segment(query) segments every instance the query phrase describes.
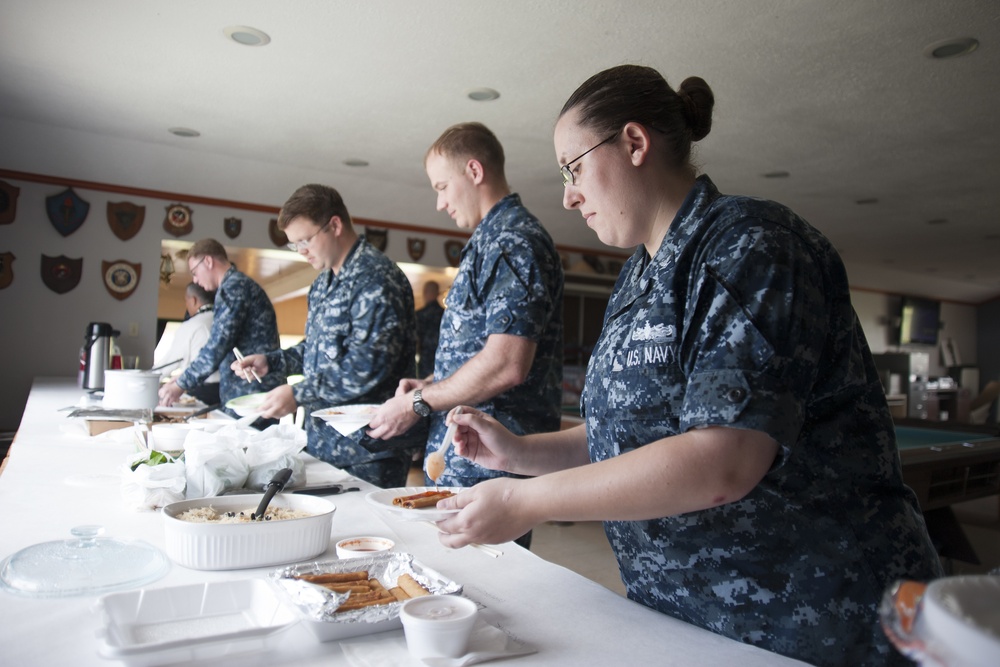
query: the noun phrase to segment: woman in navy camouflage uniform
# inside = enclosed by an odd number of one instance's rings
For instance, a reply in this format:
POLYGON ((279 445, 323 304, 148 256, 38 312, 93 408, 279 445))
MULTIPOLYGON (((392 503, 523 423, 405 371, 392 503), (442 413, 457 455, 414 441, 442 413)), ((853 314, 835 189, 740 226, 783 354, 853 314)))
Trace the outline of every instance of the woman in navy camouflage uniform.
POLYGON ((829 241, 790 210, 770 201, 720 194, 708 176, 697 177, 690 161, 690 144, 709 134, 714 96, 705 81, 691 77, 675 93, 658 72, 646 67, 620 66, 593 76, 570 97, 555 128, 554 141, 565 182, 564 207, 578 210, 604 243, 621 248, 639 246, 621 273, 606 312, 603 330, 588 369, 581 407, 586 424, 569 431, 516 438, 484 414, 459 414, 458 452, 486 466, 539 477, 490 480, 442 504, 465 510, 441 524, 447 545, 506 540, 545 520, 603 520, 631 600, 732 638, 819 665, 907 664, 888 644, 876 617, 883 591, 897 578, 928 579, 942 574, 913 494, 903 483, 891 418, 863 332, 852 307, 845 268, 829 241))

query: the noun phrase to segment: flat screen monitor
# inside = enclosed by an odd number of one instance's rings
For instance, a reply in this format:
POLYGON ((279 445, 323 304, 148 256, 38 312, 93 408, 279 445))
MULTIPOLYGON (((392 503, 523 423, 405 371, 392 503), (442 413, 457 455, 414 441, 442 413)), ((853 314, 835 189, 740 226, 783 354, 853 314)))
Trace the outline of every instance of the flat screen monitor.
POLYGON ((913 344, 936 345, 938 341, 938 335, 940 327, 940 302, 927 299, 912 297, 903 297, 902 302, 900 324, 900 345, 913 344))

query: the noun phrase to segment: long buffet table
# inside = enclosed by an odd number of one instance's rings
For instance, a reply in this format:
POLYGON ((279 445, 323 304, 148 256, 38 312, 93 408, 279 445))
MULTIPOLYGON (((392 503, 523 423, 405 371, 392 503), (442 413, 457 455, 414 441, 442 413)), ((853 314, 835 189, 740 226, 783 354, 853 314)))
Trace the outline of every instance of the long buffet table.
MULTIPOLYGON (((367 505, 363 496, 372 486, 356 481, 363 492, 329 497, 337 505, 329 550, 318 559, 336 559, 333 546, 338 538, 355 535, 381 535, 396 540, 397 550, 409 551, 422 563, 464 586, 464 594, 482 605, 481 618, 538 651, 534 654, 508 659, 509 664, 570 666, 616 664, 781 666, 804 664, 718 636, 640 606, 566 569, 543 560, 511 543, 498 546, 504 554, 497 558, 471 548, 452 550, 440 545, 434 527, 418 522, 400 522, 367 505)), ((127 510, 121 499, 118 472, 132 447, 110 440, 66 432, 67 419, 57 410, 77 403, 82 395, 69 378, 39 378, 35 382, 0 482, 0 559, 33 544, 69 538, 73 526, 102 524, 108 537, 143 540, 162 549, 164 538, 160 514, 127 510)), ((7 665, 114 665, 97 654, 95 634, 102 624, 94 610, 95 596, 48 599, 27 598, 0 591, 0 663, 7 665)), ((269 651, 228 658, 211 664, 319 666, 359 665, 356 648, 349 652, 338 642, 320 643, 300 624, 284 633, 278 645, 269 651)), ((273 568, 232 571, 196 571, 173 564, 168 574, 146 588, 261 577, 273 568)), ((374 635, 388 657, 385 664, 409 664, 401 629, 374 635)), ((343 472, 313 459, 308 465, 309 485, 345 478, 343 472)))

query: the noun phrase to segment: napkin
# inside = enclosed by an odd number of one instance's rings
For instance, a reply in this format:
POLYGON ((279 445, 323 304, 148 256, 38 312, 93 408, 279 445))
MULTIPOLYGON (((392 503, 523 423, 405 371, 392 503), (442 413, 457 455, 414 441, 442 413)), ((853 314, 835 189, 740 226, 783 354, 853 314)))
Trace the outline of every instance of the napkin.
POLYGON ((348 640, 341 640, 340 645, 343 653, 352 667, 394 667, 405 666, 420 667, 424 665, 431 667, 462 667, 490 661, 536 653, 536 649, 530 647, 510 637, 500 629, 478 619, 471 636, 467 653, 463 656, 456 658, 427 658, 422 661, 410 655, 407 648, 403 631, 370 635, 348 640))

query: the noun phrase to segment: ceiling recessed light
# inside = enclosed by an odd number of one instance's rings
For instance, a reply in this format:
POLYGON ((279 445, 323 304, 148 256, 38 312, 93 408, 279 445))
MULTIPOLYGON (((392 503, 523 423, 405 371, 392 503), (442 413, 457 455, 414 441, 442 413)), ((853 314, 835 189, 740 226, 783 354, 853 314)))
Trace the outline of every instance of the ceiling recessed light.
POLYGON ((763 177, 768 178, 786 178, 790 177, 790 173, 788 171, 778 170, 776 171, 768 172, 763 174, 763 177))
POLYGON ((856 200, 856 204, 861 205, 868 205, 877 203, 880 201, 876 198, 865 198, 856 200))
POLYGON ((936 59, 946 59, 958 57, 971 53, 978 47, 979 43, 975 38, 959 38, 955 39, 943 40, 925 47, 924 54, 928 57, 936 59))
POLYGON ((344 159, 343 164, 350 167, 364 167, 369 166, 369 162, 365 160, 356 158, 344 159))
POLYGON ((500 97, 500 93, 494 89, 482 87, 484 88, 478 88, 471 90, 467 93, 468 98, 475 101, 490 101, 498 99, 500 97))
POLYGON ((262 46, 267 45, 270 41, 270 37, 265 33, 257 29, 246 26, 231 26, 224 29, 224 34, 231 40, 239 44, 246 46, 262 46))
POLYGON ((180 137, 188 138, 199 137, 201 132, 190 128, 180 127, 173 127, 168 130, 170 133, 180 137))

